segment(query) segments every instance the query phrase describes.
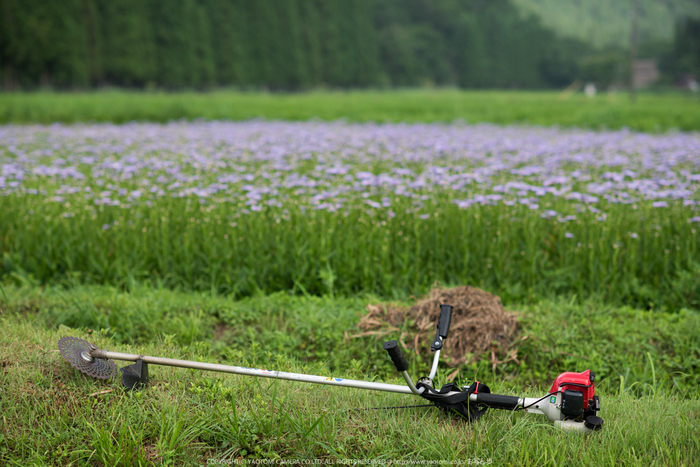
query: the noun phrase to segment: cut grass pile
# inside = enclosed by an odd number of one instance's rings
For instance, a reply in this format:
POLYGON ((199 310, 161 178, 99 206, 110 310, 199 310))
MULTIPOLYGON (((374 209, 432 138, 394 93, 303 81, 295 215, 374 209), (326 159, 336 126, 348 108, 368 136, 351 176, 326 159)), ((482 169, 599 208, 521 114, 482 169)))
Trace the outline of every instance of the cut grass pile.
MULTIPOLYGON (((428 296, 420 300, 410 308, 397 306, 390 304, 372 304, 367 307, 368 313, 360 321, 359 326, 362 331, 361 335, 378 335, 400 332, 399 342, 406 349, 410 349, 416 353, 426 352, 430 349, 443 304, 452 306, 450 326, 450 338, 446 342, 441 353, 441 360, 451 367, 458 367, 468 361, 472 361, 488 350, 493 349, 494 353, 492 360, 496 361, 495 351, 510 347, 517 335, 517 315, 504 308, 499 297, 474 287, 463 286, 452 288, 433 287, 428 296)), ((517 349, 512 349, 508 358, 517 360, 517 349)))
POLYGON ((559 92, 487 91, 448 90, 435 90, 319 92, 283 94, 225 91, 203 93, 185 92, 179 93, 116 91, 81 93, 22 93, 0 94, 0 123, 109 122, 151 121, 162 122, 180 119, 219 119, 242 120, 253 118, 296 120, 310 119, 389 122, 446 122, 462 119, 470 123, 487 122, 502 124, 519 123, 617 129, 625 127, 642 131, 664 131, 669 129, 700 130, 700 108, 697 95, 679 93, 661 94, 640 94, 635 104, 631 104, 627 94, 603 94, 591 99, 579 94, 564 100, 559 92))
MULTIPOLYGON (((600 432, 586 437, 557 431, 541 416, 492 410, 476 424, 468 425, 433 409, 354 411, 350 409, 422 403, 407 396, 306 385, 151 366, 152 387, 138 393, 123 393, 117 381, 98 381, 82 375, 65 362, 56 349, 59 337, 70 335, 86 339, 105 349, 203 361, 229 361, 238 364, 357 378, 372 376, 361 365, 345 360, 340 367, 330 359, 305 358, 294 345, 312 342, 308 334, 294 343, 299 334, 291 328, 309 323, 325 313, 336 313, 343 326, 360 315, 362 299, 351 301, 316 298, 294 298, 281 294, 236 302, 219 297, 142 289, 124 294, 108 288, 84 288, 72 291, 7 289, 0 317, 0 414, 0 462, 4 465, 204 465, 208 459, 250 458, 369 459, 420 459, 522 465, 692 465, 700 454, 700 402, 684 398, 667 380, 664 359, 686 358, 692 349, 684 348, 685 355, 672 355, 671 349, 681 341, 697 350, 697 313, 682 313, 672 320, 643 311, 599 309, 591 303, 585 313, 581 306, 549 303, 523 312, 531 326, 551 329, 537 337, 539 352, 531 361, 548 362, 540 367, 549 378, 561 369, 580 370, 590 367, 602 374, 596 389, 601 396, 606 427, 600 432), (240 342, 220 341, 228 350, 228 360, 210 339, 198 340, 173 328, 143 344, 126 344, 120 335, 54 325, 61 320, 78 325, 77 303, 82 304, 88 327, 93 306, 107 319, 121 322, 125 332, 135 316, 151 311, 147 316, 155 327, 171 322, 163 316, 177 303, 182 316, 200 308, 203 314, 241 317, 242 321, 229 323, 236 332, 245 336, 240 342), (653 362, 657 379, 629 386, 642 367, 653 362), (602 364, 615 365, 618 358, 636 367, 622 386, 618 376, 625 368, 606 369, 602 364), (292 345, 271 345, 283 322, 292 345), (670 333, 661 343, 648 341, 650 335, 670 333), (652 358, 645 364, 641 354, 648 351, 652 358), (587 347, 587 358, 573 357, 587 347), (628 356, 615 346, 624 343, 628 356)), ((523 388, 520 382, 538 374, 529 363, 520 370, 531 375, 520 380, 502 381, 500 367, 494 374, 482 368, 479 379, 489 384, 494 392, 534 396, 546 392, 546 385, 523 388)), ((357 349, 362 362, 387 360, 378 344, 357 349)), ((337 345, 328 353, 347 355, 343 347, 355 347, 357 343, 331 339, 337 345)), ((376 371, 374 378, 400 383, 392 373, 376 371)), ((467 382, 473 374, 466 370, 456 381, 467 382)), ((325 325, 341 327, 326 316, 325 325)), ((411 373, 418 372, 413 361, 411 373)))

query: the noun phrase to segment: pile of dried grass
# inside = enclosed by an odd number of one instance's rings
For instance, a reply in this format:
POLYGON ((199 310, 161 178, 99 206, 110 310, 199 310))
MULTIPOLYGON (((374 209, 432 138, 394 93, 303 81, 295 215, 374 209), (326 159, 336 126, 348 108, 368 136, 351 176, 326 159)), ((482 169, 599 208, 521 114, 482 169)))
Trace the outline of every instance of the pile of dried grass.
POLYGON ((368 314, 361 319, 359 326, 362 332, 359 336, 374 335, 383 335, 403 329, 400 339, 405 348, 412 349, 417 353, 429 346, 435 335, 436 327, 440 312, 439 304, 448 304, 454 306, 449 333, 442 355, 449 366, 456 367, 477 357, 486 351, 491 351, 491 360, 494 365, 511 360, 517 361, 517 349, 507 349, 514 339, 517 329, 516 315, 504 308, 499 297, 474 287, 462 286, 450 289, 434 288, 427 298, 421 300, 409 308, 380 304, 372 304, 367 306, 368 314), (499 362, 497 356, 504 358, 499 362))

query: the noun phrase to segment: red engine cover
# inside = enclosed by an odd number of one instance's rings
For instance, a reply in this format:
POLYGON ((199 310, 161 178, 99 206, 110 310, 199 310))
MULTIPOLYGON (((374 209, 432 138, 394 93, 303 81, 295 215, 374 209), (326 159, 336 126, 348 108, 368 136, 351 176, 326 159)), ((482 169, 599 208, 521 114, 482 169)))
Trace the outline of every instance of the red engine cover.
POLYGON ((567 389, 582 392, 586 402, 584 405, 584 410, 587 409, 588 405, 593 402, 593 397, 595 393, 593 382, 590 379, 590 370, 587 370, 581 373, 566 372, 559 375, 555 380, 549 392, 553 393, 567 389))

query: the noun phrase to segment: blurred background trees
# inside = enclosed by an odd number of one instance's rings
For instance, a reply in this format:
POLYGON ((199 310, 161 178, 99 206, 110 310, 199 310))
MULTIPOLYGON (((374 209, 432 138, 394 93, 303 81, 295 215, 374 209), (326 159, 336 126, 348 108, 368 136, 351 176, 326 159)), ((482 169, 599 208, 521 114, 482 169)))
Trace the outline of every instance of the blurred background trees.
MULTIPOLYGON (((623 80, 627 73, 629 2, 554 0, 97 0, 0 0, 0 75, 5 89, 118 87, 179 89, 230 86, 287 90, 307 89, 322 86, 342 88, 376 86, 458 86, 466 88, 562 88, 579 79, 607 87, 623 80)), ((639 49, 640 58, 656 58, 668 84, 685 75, 700 76, 700 22, 692 16, 700 13, 700 5, 690 0, 641 0, 640 28, 644 32, 639 49)))
POLYGON ((688 75, 692 75, 696 78, 700 77, 700 20, 689 18, 683 21, 677 28, 673 47, 670 53, 665 56, 664 69, 681 80, 688 79, 688 75))

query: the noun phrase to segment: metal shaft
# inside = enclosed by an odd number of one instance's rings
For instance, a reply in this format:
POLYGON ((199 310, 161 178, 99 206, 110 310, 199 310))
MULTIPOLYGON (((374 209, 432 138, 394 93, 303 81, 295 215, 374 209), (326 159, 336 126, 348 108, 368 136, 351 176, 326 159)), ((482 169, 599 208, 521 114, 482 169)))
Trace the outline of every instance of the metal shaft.
POLYGON ((191 361, 156 357, 107 351, 100 349, 89 352, 91 356, 95 358, 129 361, 135 361, 140 359, 147 363, 158 365, 186 368, 235 374, 293 381, 373 390, 405 394, 413 394, 411 387, 382 383, 352 380, 345 379, 268 370, 191 361))
POLYGON ((425 388, 421 387, 420 389, 417 389, 413 383, 407 371, 406 371, 401 372, 401 373, 405 380, 412 394, 419 395, 419 396, 424 392, 425 388))

